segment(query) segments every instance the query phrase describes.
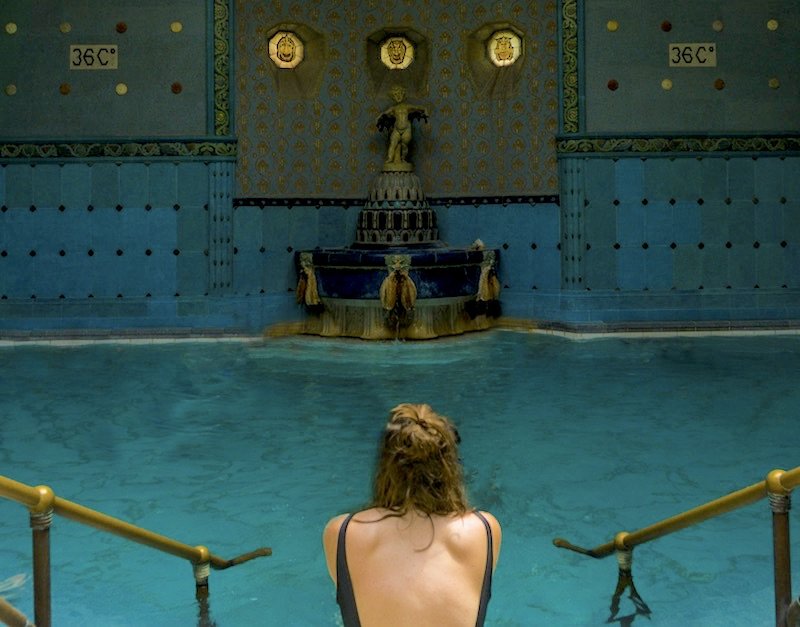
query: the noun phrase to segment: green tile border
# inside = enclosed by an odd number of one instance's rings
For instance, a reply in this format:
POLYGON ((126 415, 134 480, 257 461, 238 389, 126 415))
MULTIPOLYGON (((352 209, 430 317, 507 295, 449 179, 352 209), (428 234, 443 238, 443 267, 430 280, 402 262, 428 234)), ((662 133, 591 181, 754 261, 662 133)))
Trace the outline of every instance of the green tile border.
POLYGON ((148 141, 107 142, 99 141, 67 142, 9 142, 0 144, 0 160, 63 159, 112 158, 116 159, 129 158, 139 159, 164 158, 236 159, 237 145, 235 140, 219 141, 193 140, 165 141, 148 141))
POLYGON ((579 107, 578 18, 578 0, 562 0, 561 10, 562 72, 562 121, 563 131, 567 133, 579 133, 579 107))
POLYGON ((229 0, 214 0, 213 9, 213 77, 214 132, 215 136, 227 136, 231 133, 230 110, 230 66, 231 62, 230 53, 230 19, 229 0))
POLYGON ((557 139, 556 147, 558 156, 591 155, 664 154, 729 153, 763 154, 800 153, 800 134, 766 136, 703 136, 623 137, 617 136, 593 137, 562 137, 557 139))

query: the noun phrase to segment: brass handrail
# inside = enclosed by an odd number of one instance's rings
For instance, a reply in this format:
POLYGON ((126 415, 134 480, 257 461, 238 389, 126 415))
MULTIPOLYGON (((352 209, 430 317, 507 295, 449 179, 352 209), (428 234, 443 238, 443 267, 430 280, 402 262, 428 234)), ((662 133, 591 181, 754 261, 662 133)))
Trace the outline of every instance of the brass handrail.
POLYGON ((0 596, 0 622, 11 627, 32 627, 33 624, 29 621, 25 615, 7 601, 4 597, 0 596))
POLYGON ((196 596, 201 608, 201 618, 208 614, 208 576, 209 568, 220 570, 237 565, 258 557, 272 555, 270 547, 262 547, 231 559, 225 559, 213 554, 204 545, 192 546, 62 498, 56 496, 50 487, 41 485, 33 487, 0 475, 0 496, 15 501, 28 507, 33 534, 34 588, 35 622, 40 627, 50 627, 50 565, 49 530, 53 514, 57 514, 82 524, 90 526, 190 561, 193 565, 196 587, 196 596))
POLYGON ((614 539, 591 549, 583 548, 573 544, 562 538, 555 538, 552 543, 559 548, 565 548, 595 558, 605 558, 616 550, 629 550, 636 546, 758 501, 767 496, 768 492, 787 494, 800 484, 800 466, 789 471, 774 470, 769 473, 766 479, 709 502, 630 533, 623 531, 616 534, 614 539))
POLYGON ((794 627, 793 623, 800 617, 800 604, 791 598, 791 582, 789 524, 788 516, 791 491, 800 485, 800 466, 788 471, 777 469, 770 471, 764 480, 746 487, 704 504, 630 533, 623 531, 618 532, 612 541, 590 549, 575 545, 562 538, 553 539, 554 546, 568 549, 595 558, 603 558, 615 552, 619 565, 617 587, 612 597, 610 622, 616 615, 619 608, 619 598, 626 588, 630 588, 630 595, 638 613, 649 615, 651 611, 635 589, 631 568, 632 552, 634 547, 687 527, 753 503, 765 497, 769 498, 772 515, 773 559, 776 627, 794 627))
POLYGON ((46 486, 33 487, 0 475, 0 497, 5 497, 27 506, 31 511, 44 511, 49 500, 54 513, 77 522, 108 532, 190 561, 194 564, 209 562, 211 567, 217 570, 225 569, 257 557, 271 555, 272 551, 266 546, 229 560, 210 553, 204 546, 192 546, 172 539, 65 499, 55 496, 50 488, 46 486))

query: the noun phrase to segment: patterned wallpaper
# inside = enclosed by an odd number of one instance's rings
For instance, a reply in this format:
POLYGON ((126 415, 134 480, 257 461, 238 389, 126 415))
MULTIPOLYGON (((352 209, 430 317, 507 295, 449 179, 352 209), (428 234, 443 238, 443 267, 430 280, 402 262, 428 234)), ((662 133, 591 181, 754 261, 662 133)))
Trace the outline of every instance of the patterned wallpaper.
POLYGON ((386 82, 375 81, 366 58, 368 37, 381 30, 412 29, 427 40, 427 65, 420 81, 408 88, 408 101, 426 106, 430 114, 429 122, 415 125, 412 157, 426 193, 433 197, 552 194, 558 192, 555 139, 558 126, 557 0, 506 1, 390 0, 324 0, 297 2, 236 0, 235 127, 239 142, 236 196, 253 197, 365 197, 371 179, 381 168, 387 139, 374 125, 379 113, 391 104, 386 82), (490 24, 509 24, 524 35, 525 52, 514 74, 489 71, 482 74, 470 70, 469 39, 490 24), (277 74, 268 56, 268 38, 274 30, 294 25, 315 36, 317 59, 304 59, 309 65, 303 73, 277 74))

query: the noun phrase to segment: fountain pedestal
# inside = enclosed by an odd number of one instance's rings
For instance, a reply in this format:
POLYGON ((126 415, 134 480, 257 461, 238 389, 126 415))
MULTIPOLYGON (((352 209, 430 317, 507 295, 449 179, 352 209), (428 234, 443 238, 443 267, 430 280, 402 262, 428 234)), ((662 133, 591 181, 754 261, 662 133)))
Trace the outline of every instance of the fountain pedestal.
MULTIPOLYGON (((430 206, 411 163, 405 160, 405 151, 394 151, 395 141, 382 171, 372 182, 365 205, 359 214, 355 241, 351 247, 299 251, 296 256, 299 279, 296 299, 305 306, 309 314, 304 323, 303 332, 316 335, 354 337, 366 339, 427 339, 490 328, 499 311, 498 250, 485 250, 479 241, 469 248, 451 248, 440 241, 435 211, 430 206)), ((379 129, 395 116, 409 116, 408 110, 425 110, 399 104, 383 113, 378 123, 379 129)))
POLYGON ((303 332, 316 335, 354 337, 366 339, 426 339, 488 329, 499 312, 499 283, 496 276, 499 251, 483 249, 480 244, 467 248, 448 247, 438 239, 436 215, 426 199, 417 176, 412 172, 384 171, 372 183, 367 202, 359 214, 356 240, 350 248, 319 249, 298 252, 296 258, 300 279, 298 286, 298 301, 304 303, 309 314, 303 325, 303 332))

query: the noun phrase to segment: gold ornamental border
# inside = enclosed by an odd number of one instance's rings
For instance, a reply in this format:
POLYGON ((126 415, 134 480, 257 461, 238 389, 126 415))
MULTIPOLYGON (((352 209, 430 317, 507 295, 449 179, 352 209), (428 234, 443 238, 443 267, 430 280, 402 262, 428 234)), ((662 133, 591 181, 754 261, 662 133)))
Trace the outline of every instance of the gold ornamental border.
POLYGON ((68 142, 30 143, 20 142, 0 144, 0 159, 61 159, 110 158, 156 158, 160 157, 173 158, 227 158, 232 159, 236 158, 237 148, 235 141, 220 142, 206 141, 155 141, 151 142, 68 142))
POLYGON ((689 136, 677 137, 605 137, 563 138, 556 141, 556 148, 558 156, 579 155, 650 154, 705 153, 788 153, 800 152, 800 134, 774 136, 715 136, 693 137, 689 136))
POLYGON ((563 132, 568 133, 579 133, 579 85, 578 62, 578 0, 562 0, 562 10, 561 14, 562 26, 562 98, 563 132))
POLYGON ((229 0, 214 0, 213 11, 213 46, 213 83, 214 105, 214 135, 219 136, 227 136, 231 135, 230 110, 230 53, 229 34, 230 12, 228 4, 229 0))

